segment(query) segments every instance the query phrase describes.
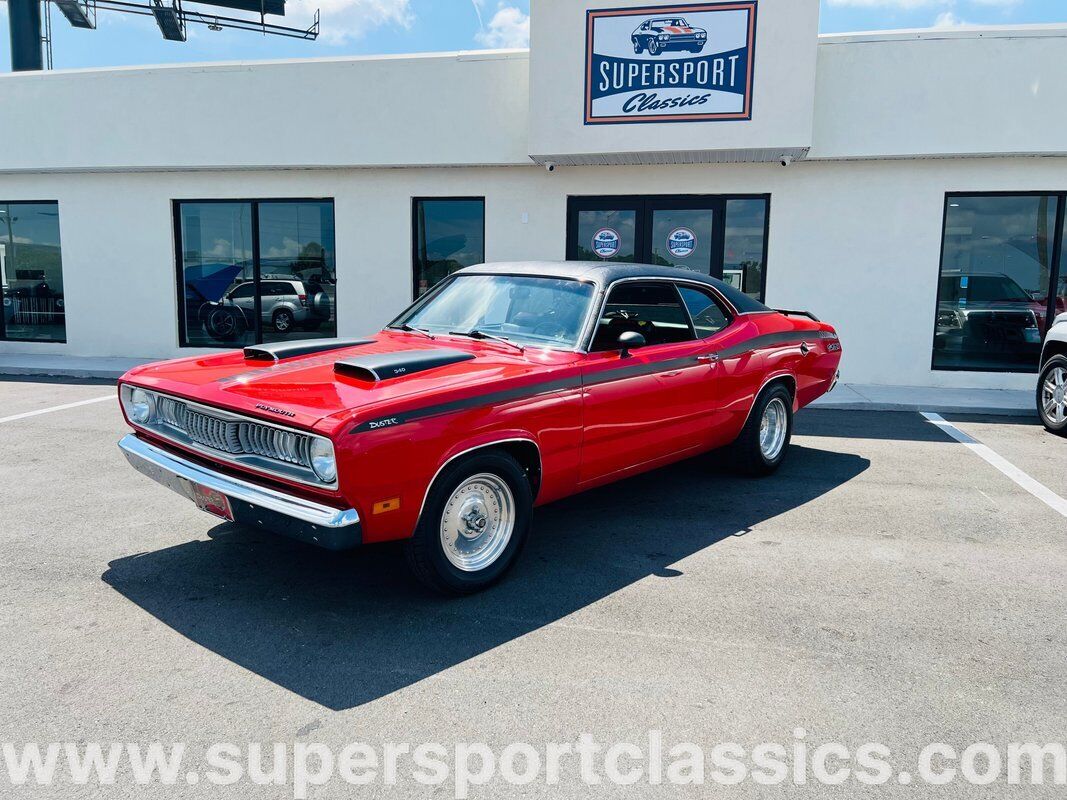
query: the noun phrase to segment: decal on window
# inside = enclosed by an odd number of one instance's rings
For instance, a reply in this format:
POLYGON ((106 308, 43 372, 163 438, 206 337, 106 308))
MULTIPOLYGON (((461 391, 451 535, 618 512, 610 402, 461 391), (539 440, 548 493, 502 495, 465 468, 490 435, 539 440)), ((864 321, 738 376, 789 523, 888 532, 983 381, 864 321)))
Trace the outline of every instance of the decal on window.
POLYGON ((676 258, 685 258, 693 254, 696 248, 697 240, 695 233, 688 228, 680 227, 671 231, 667 238, 666 244, 669 253, 676 258))
POLYGON ((600 228, 594 235, 591 243, 593 252, 599 257, 603 259, 607 259, 616 255, 621 250, 621 238, 618 232, 610 228, 600 228))

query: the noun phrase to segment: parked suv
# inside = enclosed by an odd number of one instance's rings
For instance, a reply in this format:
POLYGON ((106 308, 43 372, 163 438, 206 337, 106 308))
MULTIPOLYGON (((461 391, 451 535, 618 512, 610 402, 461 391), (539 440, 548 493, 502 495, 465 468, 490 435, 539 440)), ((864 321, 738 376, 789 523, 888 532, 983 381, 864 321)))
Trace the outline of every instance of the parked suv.
POLYGON ((1038 413, 1045 427, 1052 432, 1067 436, 1067 312, 1057 316, 1046 337, 1042 351, 1036 396, 1038 413))
MULTIPOLYGON (((329 296, 319 284, 306 283, 299 279, 268 279, 260 280, 261 312, 262 325, 272 327, 278 334, 287 334, 298 326, 309 331, 316 330, 331 317, 332 304, 329 296)), ((222 340, 229 340, 254 327, 255 285, 249 281, 238 284, 227 291, 218 302, 207 303, 201 308, 200 317, 210 335, 222 340)))

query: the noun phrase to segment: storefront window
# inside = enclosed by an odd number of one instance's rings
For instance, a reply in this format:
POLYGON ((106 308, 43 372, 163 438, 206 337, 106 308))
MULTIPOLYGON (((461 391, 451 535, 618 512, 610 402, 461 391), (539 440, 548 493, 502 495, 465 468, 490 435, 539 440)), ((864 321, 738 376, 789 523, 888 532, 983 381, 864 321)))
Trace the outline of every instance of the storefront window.
POLYGON ((179 294, 182 311, 182 345, 235 347, 258 342, 336 336, 336 287, 333 201, 309 200, 303 201, 177 202, 179 246, 179 294))
POLYGON ((1001 195, 969 196, 949 195, 946 210, 942 260, 938 288, 933 358, 934 369, 952 369, 1029 372, 1037 370, 1041 343, 1048 319, 1049 297, 1053 279, 1054 242, 1061 233, 1055 229, 1060 195, 1001 195))
POLYGON ((413 269, 414 297, 419 297, 441 280, 459 269, 484 262, 484 198, 460 198, 434 199, 416 198, 413 204, 413 269))
POLYGON ((3 314, 0 318, 0 339, 30 341, 65 342, 65 315, 58 210, 57 202, 15 202, 0 204, 0 283, 2 287, 3 314))
POLYGON ((767 228, 767 210, 768 202, 766 198, 732 199, 726 201, 725 230, 725 246, 722 279, 759 301, 763 300, 763 277, 765 258, 765 239, 767 228))

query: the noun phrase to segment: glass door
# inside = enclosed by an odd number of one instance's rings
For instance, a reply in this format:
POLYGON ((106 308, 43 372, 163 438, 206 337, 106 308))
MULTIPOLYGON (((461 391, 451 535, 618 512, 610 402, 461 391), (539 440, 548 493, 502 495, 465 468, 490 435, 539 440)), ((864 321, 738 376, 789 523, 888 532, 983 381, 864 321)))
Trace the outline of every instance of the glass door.
POLYGON ((644 244, 641 226, 642 203, 632 198, 572 198, 569 206, 567 256, 568 260, 595 261, 636 262, 644 260, 641 256, 644 244))
POLYGON ((648 232, 648 263, 692 270, 707 275, 722 277, 721 211, 722 203, 714 199, 693 198, 675 201, 665 200, 652 200, 648 202, 647 218, 648 232))
POLYGON ((755 297, 762 297, 762 279, 768 196, 755 196, 750 198, 710 195, 706 196, 643 196, 571 197, 568 203, 567 258, 573 260, 639 262, 686 269, 726 280, 755 297), (734 218, 738 203, 747 203, 753 210, 751 224, 742 229, 734 218), (742 243, 739 235, 743 231, 746 237, 742 243))

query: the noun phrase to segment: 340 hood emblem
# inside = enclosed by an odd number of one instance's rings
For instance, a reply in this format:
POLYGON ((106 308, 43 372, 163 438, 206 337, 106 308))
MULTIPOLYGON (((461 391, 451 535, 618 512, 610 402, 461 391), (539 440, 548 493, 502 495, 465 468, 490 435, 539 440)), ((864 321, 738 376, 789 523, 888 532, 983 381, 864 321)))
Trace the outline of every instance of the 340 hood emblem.
POLYGON ((272 413, 289 417, 294 417, 296 416, 294 412, 288 411, 264 404, 256 404, 257 409, 266 411, 272 413))

